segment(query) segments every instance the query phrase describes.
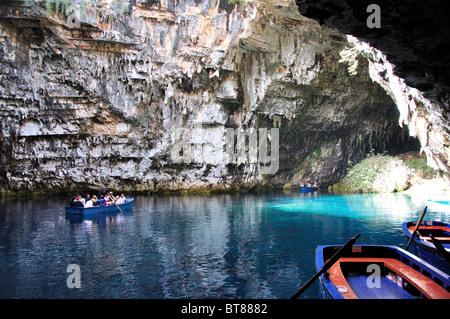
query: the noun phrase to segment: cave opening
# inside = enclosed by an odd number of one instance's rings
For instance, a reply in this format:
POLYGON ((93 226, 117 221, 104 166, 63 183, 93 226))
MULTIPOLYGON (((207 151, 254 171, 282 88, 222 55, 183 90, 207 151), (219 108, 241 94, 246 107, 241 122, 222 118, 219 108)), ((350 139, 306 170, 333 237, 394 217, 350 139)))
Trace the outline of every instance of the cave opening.
POLYGON ((403 127, 403 128, 399 126, 397 132, 393 137, 388 143, 385 150, 389 155, 396 156, 404 153, 411 152, 420 152, 421 147, 419 139, 417 137, 413 137, 409 135, 409 130, 407 126, 403 127))

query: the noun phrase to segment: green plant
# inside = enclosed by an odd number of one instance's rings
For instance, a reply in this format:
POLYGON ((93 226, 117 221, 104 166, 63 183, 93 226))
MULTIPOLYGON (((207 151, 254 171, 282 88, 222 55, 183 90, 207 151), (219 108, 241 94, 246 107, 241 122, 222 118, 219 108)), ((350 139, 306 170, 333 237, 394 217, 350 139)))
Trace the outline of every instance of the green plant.
POLYGON ((245 0, 228 0, 228 4, 231 5, 240 4, 244 4, 245 2, 245 0))
POLYGON ((408 188, 412 174, 412 170, 405 165, 402 161, 391 156, 378 154, 380 155, 367 156, 367 158, 350 168, 347 174, 341 182, 333 185, 333 190, 352 192, 370 193, 373 192, 386 192, 401 191, 408 188))
POLYGON ((403 162, 409 167, 415 170, 415 172, 419 174, 422 177, 427 179, 431 179, 435 177, 437 175, 436 174, 435 170, 427 165, 427 161, 426 158, 423 157, 419 158, 414 158, 403 162))
POLYGON ((357 56, 358 58, 359 53, 356 48, 352 46, 353 47, 347 47, 340 51, 339 54, 341 58, 340 57, 339 63, 347 63, 347 69, 350 75, 357 75, 358 61, 357 56))
POLYGON ((354 165, 352 161, 350 160, 349 159, 347 163, 348 169, 351 169, 353 166, 354 165))
POLYGON ((285 67, 283 63, 281 62, 274 62, 268 66, 268 72, 271 74, 278 73, 282 73, 285 69, 285 67))

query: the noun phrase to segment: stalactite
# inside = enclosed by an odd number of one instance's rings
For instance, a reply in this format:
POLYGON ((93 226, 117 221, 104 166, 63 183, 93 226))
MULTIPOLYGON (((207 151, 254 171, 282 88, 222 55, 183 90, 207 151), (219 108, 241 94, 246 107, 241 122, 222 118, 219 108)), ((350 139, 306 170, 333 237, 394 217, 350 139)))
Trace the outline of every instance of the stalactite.
MULTIPOLYGON (((186 8, 177 2, 162 10, 135 4, 127 16, 109 15, 98 7, 76 35, 64 23, 51 25, 55 32, 44 32, 47 41, 32 48, 15 27, 0 22, 0 32, 8 35, 0 48, 0 71, 19 75, 14 79, 0 78, 0 96, 5 102, 1 105, 5 119, 2 126, 2 147, 12 150, 0 170, 7 171, 13 177, 25 175, 31 181, 40 178, 42 186, 74 187, 77 171, 91 170, 85 184, 94 184, 101 181, 110 186, 119 185, 153 191, 157 188, 203 187, 225 183, 229 187, 265 182, 280 185, 310 174, 323 185, 340 179, 346 172, 349 159, 359 160, 374 148, 384 148, 398 120, 392 116, 392 99, 368 78, 367 61, 359 61, 357 74, 350 76, 339 62, 339 52, 347 44, 344 36, 296 14, 295 3, 256 0, 236 11, 219 12, 206 10, 212 2, 201 0, 186 8), (224 133, 227 128, 246 130, 253 128, 280 129, 280 169, 272 176, 262 176, 254 163, 224 164, 224 133), (180 131, 193 140, 200 139, 205 162, 197 163, 187 162, 175 163, 171 152, 181 141, 175 138, 180 131), (42 171, 24 168, 14 158, 27 158, 26 148, 36 149, 36 158, 42 162, 44 151, 55 144, 56 139, 59 145, 44 160, 62 174, 48 179, 42 171), (20 134, 27 127, 43 140, 40 148, 20 134), (202 132, 193 135, 193 124, 202 126, 202 132), (274 3, 285 10, 274 10, 274 3), (45 125, 33 125, 32 121, 45 123, 45 125)), ((48 18, 46 12, 33 7, 42 22, 43 29, 48 18)), ((11 182, 5 186, 14 189, 20 185, 11 182)))

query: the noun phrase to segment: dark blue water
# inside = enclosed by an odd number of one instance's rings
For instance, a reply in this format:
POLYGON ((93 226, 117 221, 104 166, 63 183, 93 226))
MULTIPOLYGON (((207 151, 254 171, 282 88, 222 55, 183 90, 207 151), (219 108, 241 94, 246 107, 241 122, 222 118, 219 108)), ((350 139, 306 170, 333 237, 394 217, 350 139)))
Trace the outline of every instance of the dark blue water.
MULTIPOLYGON (((51 197, 30 199, 0 198, 0 298, 262 298, 289 298, 315 273, 314 256, 316 246, 322 244, 342 244, 359 232, 358 244, 391 244, 405 247, 406 240, 401 230, 401 223, 410 219, 417 220, 426 202, 403 194, 339 196, 326 194, 319 195, 293 193, 285 195, 146 196, 136 196, 132 211, 86 218, 68 218, 63 208, 69 198, 51 197), (67 288, 68 264, 77 264, 80 268, 81 288, 67 288)), ((301 298, 321 298, 317 282, 301 298)), ((429 211, 427 218, 442 219, 442 215, 429 211)))

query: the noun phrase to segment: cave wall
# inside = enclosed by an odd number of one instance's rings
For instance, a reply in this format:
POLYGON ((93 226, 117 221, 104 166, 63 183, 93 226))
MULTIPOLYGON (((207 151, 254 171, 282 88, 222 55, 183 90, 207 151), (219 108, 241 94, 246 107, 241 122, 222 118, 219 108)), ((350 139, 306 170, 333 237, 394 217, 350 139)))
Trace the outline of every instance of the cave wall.
MULTIPOLYGON (((294 184, 311 178, 325 187, 342 179, 350 162, 357 163, 370 151, 395 151, 414 146, 414 141, 399 124, 399 111, 392 96, 370 77, 369 59, 359 54, 356 75, 349 71, 348 62, 342 62, 340 53, 352 46, 345 35, 300 15, 291 1, 256 1, 243 5, 231 5, 224 1, 124 1, 123 8, 113 7, 109 1, 97 1, 96 6, 85 6, 78 26, 74 26, 60 7, 46 7, 43 2, 30 0, 27 4, 10 1, 0 4, 0 72, 1 152, 0 184, 2 191, 95 188, 103 186, 113 189, 147 191, 190 189, 224 189, 248 187, 264 184, 279 186, 294 184), (249 160, 227 161, 227 129, 247 131, 252 128, 261 135, 261 129, 279 129, 279 159, 276 171, 265 175, 260 163, 249 160)), ((236 149, 249 148, 244 139, 244 145, 235 145, 236 149)), ((276 135, 269 134, 273 144, 276 135)))
POLYGON ((443 0, 422 1, 402 0, 389 1, 349 0, 296 0, 299 12, 304 16, 318 21, 321 25, 330 27, 352 36, 352 42, 369 61, 371 78, 385 89, 394 100, 400 112, 400 125, 408 127, 410 135, 419 139, 422 151, 427 155, 428 165, 439 171, 448 180, 449 173, 450 147, 449 123, 450 115, 450 56, 446 51, 450 44, 450 27, 448 20, 450 13, 450 2, 443 0), (369 27, 367 21, 374 11, 367 8, 373 3, 379 6, 380 27, 369 27))

